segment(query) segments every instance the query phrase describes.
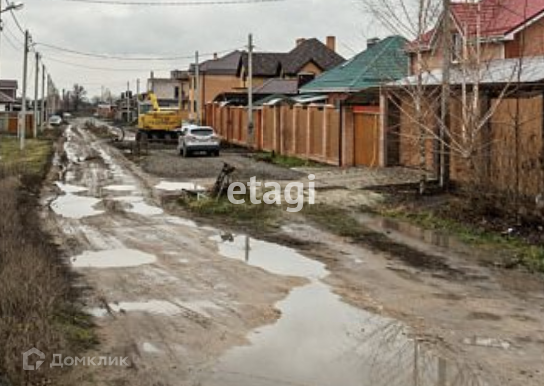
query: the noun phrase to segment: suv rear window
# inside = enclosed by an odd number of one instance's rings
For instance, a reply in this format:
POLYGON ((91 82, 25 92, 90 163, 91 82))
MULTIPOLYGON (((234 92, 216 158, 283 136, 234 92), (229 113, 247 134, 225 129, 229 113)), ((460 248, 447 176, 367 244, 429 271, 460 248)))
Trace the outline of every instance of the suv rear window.
POLYGON ((197 136, 211 136, 215 133, 211 129, 199 128, 200 129, 195 129, 191 130, 190 134, 197 136))

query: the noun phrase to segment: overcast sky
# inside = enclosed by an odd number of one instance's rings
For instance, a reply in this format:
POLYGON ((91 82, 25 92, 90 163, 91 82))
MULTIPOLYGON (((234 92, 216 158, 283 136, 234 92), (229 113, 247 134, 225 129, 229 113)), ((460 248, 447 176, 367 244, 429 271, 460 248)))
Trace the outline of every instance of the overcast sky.
MULTIPOLYGON (((356 4, 359 0, 287 0, 282 2, 235 5, 219 5, 172 7, 145 7, 90 4, 57 0, 23 0, 26 8, 16 13, 23 27, 30 30, 35 42, 41 42, 85 52, 113 55, 145 57, 176 57, 193 55, 195 50, 205 53, 220 52, 241 47, 247 43, 247 34, 252 31, 258 51, 287 51, 293 48, 297 37, 316 37, 324 41, 327 35, 337 36, 337 46, 340 53, 347 58, 364 49, 367 39, 376 36, 383 37, 383 33, 356 4)), ((191 59, 171 61, 124 61, 108 59, 97 59, 59 51, 39 45, 35 48, 44 55, 44 60, 59 89, 72 87, 74 83, 83 84, 91 96, 100 94, 101 84, 117 93, 125 89, 127 81, 131 81, 131 88, 135 89, 136 79, 141 79, 143 85, 153 69, 157 76, 169 76, 169 69, 187 69, 191 59), (84 66, 120 70, 114 71, 82 68, 58 62, 58 60, 84 66)), ((6 34, 2 36, 0 60, 0 78, 21 80, 22 70, 22 48, 14 49, 10 43, 20 46, 23 36, 8 13, 3 13, 6 34)), ((30 86, 32 90, 34 79, 32 75, 30 86)))

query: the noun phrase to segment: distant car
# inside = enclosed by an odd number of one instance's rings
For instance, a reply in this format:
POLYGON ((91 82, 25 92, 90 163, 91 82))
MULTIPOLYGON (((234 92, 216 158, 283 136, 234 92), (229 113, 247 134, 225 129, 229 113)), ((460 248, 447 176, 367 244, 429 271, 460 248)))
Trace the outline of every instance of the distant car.
POLYGON ((187 158, 191 153, 200 152, 204 152, 210 155, 219 156, 220 152, 221 140, 216 134, 213 128, 207 126, 187 125, 182 127, 179 133, 178 148, 179 154, 187 158))
POLYGON ((62 119, 66 122, 68 122, 72 117, 73 116, 69 113, 63 113, 62 119))
POLYGON ((59 126, 61 125, 63 121, 61 117, 57 115, 54 115, 49 118, 49 124, 52 126, 59 126))

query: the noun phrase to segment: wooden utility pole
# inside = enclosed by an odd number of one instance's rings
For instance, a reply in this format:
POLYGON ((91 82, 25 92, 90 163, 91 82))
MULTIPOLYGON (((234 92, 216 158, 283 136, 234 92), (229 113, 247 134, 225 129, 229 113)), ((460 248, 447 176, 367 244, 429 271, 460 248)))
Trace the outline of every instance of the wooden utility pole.
POLYGON ((40 113, 41 117, 40 122, 42 126, 42 131, 44 127, 45 129, 45 125, 47 118, 47 116, 45 110, 45 98, 46 76, 46 68, 44 64, 42 62, 42 71, 41 98, 41 102, 40 113))
POLYGON ((450 99, 452 51, 451 10, 451 0, 443 0, 443 20, 442 39, 443 51, 442 85, 441 108, 441 114, 439 138, 440 143, 439 166, 439 179, 440 187, 444 188, 448 185, 449 179, 449 159, 448 136, 449 119, 450 99))
POLYGON ((37 139, 38 133, 38 124, 39 119, 38 108, 39 86, 40 61, 40 57, 39 53, 35 53, 35 70, 34 93, 34 100, 33 105, 34 109, 33 132, 33 137, 37 139))
POLYGON ((248 136, 247 134, 249 148, 254 146, 254 131, 253 108, 253 48, 254 50, 253 41, 253 35, 249 33, 248 44, 248 71, 247 78, 248 104, 247 109, 248 119, 247 117, 248 125, 248 136))
POLYGON ((29 45, 30 35, 27 29, 25 32, 23 71, 22 99, 22 107, 20 115, 19 124, 19 132, 20 146, 20 150, 24 150, 25 144, 26 129, 27 99, 27 87, 28 65, 28 61, 29 45))

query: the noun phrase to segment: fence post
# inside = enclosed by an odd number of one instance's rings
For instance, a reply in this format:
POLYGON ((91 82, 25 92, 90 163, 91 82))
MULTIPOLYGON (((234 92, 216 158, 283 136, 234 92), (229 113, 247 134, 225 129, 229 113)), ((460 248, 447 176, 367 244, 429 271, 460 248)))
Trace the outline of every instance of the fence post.
POLYGON ((295 105, 293 111, 293 121, 292 140, 293 146, 292 151, 292 155, 297 155, 297 146, 298 148, 297 141, 297 133, 299 129, 298 124, 298 120, 301 109, 300 110, 301 105, 295 105))
POLYGON ((306 138, 306 157, 309 159, 312 153, 312 139, 311 135, 312 117, 312 107, 310 104, 307 109, 307 117, 306 138))
POLYGON ((322 156, 324 161, 327 162, 328 160, 328 156, 327 152, 328 146, 328 132, 329 112, 328 105, 325 105, 322 111, 323 113, 323 117, 322 148, 322 156))

